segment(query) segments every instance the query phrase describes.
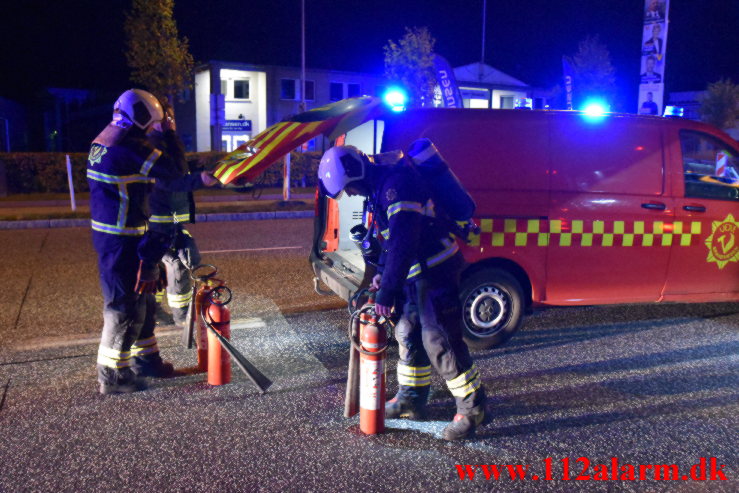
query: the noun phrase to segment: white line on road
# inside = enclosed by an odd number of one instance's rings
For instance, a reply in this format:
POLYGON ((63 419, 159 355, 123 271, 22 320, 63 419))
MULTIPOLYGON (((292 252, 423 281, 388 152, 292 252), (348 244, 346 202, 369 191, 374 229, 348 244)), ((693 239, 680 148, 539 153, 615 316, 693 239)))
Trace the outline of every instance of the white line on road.
MULTIPOLYGON (((11 348, 14 350, 21 351, 66 347, 93 344, 97 344, 100 340, 100 336, 91 336, 89 337, 78 337, 73 339, 65 338, 55 339, 43 338, 22 343, 11 348)), ((233 319, 231 322, 231 331, 243 329, 252 329, 266 327, 265 321, 258 317, 241 319, 233 319)), ((181 329, 174 328, 156 330, 155 334, 159 337, 177 335, 181 333, 181 329)))
POLYGON ((248 252, 263 251, 278 250, 297 249, 308 248, 303 246, 286 246, 282 247, 275 247, 257 248, 243 249, 221 250, 213 250, 209 251, 205 250, 199 252, 202 254, 230 253, 241 252, 248 252))

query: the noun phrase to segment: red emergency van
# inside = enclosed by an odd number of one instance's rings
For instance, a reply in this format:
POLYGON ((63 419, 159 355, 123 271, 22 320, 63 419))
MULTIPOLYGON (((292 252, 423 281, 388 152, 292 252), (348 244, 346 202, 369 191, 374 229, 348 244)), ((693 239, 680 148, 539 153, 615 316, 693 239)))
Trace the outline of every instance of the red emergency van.
MULTIPOLYGON (((580 305, 653 302, 739 301, 739 144, 728 135, 708 125, 684 119, 616 114, 593 116, 571 111, 413 109, 396 114, 389 113, 347 132, 345 141, 370 154, 407 148, 413 140, 424 137, 432 140, 477 203, 475 218, 481 232, 469 244, 460 245, 468 265, 462 276, 461 293, 466 341, 474 347, 493 347, 505 341, 520 327, 524 314, 534 305, 580 305)), ((347 300, 372 276, 348 233, 351 227, 363 221, 363 198, 343 196, 337 201, 317 196, 315 238, 311 259, 316 278, 347 300)))

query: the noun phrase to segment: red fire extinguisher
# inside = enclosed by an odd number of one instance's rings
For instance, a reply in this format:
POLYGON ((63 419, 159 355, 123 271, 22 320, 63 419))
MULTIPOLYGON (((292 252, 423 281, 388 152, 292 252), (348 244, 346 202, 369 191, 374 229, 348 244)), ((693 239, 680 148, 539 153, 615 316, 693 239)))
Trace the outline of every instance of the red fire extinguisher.
POLYGON ((231 382, 231 366, 229 353, 222 347, 217 334, 229 341, 231 336, 230 329, 230 311, 226 305, 231 299, 231 291, 224 285, 216 287, 208 293, 207 304, 207 310, 204 306, 202 320, 212 328, 207 335, 207 361, 208 381, 209 385, 222 385, 231 382))
POLYGON ((387 333, 384 326, 380 326, 373 308, 364 313, 364 324, 360 316, 360 372, 360 430, 364 433, 370 435, 384 432, 386 381, 386 363, 387 333))
POLYGON ((192 299, 188 314, 188 323, 186 329, 190 333, 182 338, 186 341, 186 347, 190 348, 194 334, 192 333, 197 319, 197 332, 195 340, 197 349, 197 357, 198 369, 204 372, 208 370, 208 330, 204 320, 201 314, 208 311, 210 303, 209 297, 212 291, 216 288, 225 284, 225 282, 214 277, 217 273, 217 269, 214 265, 204 264, 191 269, 191 278, 197 288, 192 299))
POLYGON ((360 309, 353 313, 350 323, 350 334, 351 346, 349 375, 345 405, 345 416, 350 417, 355 414, 358 406, 360 417, 360 430, 368 436, 384 432, 385 409, 387 329, 380 321, 374 310, 374 299, 370 298, 360 309), (358 392, 353 388, 358 385, 358 392))
POLYGON ((206 264, 194 267, 191 271, 191 277, 195 283, 194 293, 188 313, 188 322, 184 328, 182 340, 187 348, 192 348, 192 342, 196 339, 198 369, 208 372, 208 383, 212 385, 222 385, 231 382, 231 358, 246 376, 264 393, 272 385, 272 381, 262 373, 234 347, 230 341, 230 311, 226 305, 232 300, 232 293, 223 280, 214 277, 217 272, 216 266, 206 264), (195 336, 195 320, 197 320, 197 340, 195 336))

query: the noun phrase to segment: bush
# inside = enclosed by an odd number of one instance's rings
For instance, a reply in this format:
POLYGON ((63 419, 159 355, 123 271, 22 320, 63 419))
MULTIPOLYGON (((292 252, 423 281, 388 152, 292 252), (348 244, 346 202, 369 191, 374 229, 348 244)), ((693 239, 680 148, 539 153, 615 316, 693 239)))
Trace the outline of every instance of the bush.
MULTIPOLYGON (((0 158, 5 168, 8 192, 12 194, 25 193, 64 192, 68 191, 68 184, 66 166, 66 153, 1 153, 0 158)), ((86 166, 87 154, 79 153, 70 153, 74 186, 76 191, 84 192, 88 190, 86 179, 86 166)))
MULTIPOLYGON (((6 171, 8 194, 34 193, 68 193, 68 185, 66 169, 66 153, 0 153, 0 159, 6 171)), ((318 164, 321 156, 319 152, 293 153, 291 155, 291 176, 293 184, 312 186, 316 184, 318 164)), ((69 153, 72 169, 75 191, 79 193, 89 191, 86 176, 87 153, 69 153)), ((213 169, 216 163, 227 154, 223 152, 186 153, 187 162, 200 168, 213 169)), ((282 186, 283 160, 280 160, 265 170, 265 186, 282 186)))

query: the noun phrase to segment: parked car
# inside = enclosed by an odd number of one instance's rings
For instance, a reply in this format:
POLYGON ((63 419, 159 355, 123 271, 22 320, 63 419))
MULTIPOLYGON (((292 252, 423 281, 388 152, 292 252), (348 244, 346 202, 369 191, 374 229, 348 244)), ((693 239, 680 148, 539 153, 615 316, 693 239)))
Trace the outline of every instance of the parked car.
MULTIPOLYGON (((505 342, 521 325, 525 313, 535 306, 662 302, 739 301, 739 185, 733 177, 739 169, 739 143, 712 126, 684 119, 617 114, 594 117, 579 112, 447 109, 412 109, 399 113, 389 112, 346 133, 344 143, 355 145, 369 154, 407 148, 416 138, 430 138, 477 203, 475 219, 482 231, 461 249, 468 264, 460 282, 466 340, 472 347, 489 348, 505 342)), ((349 300, 360 287, 366 286, 373 273, 352 241, 348 230, 367 219, 361 197, 342 197, 336 202, 317 193, 314 243, 310 258, 316 277, 338 295, 349 300)))

